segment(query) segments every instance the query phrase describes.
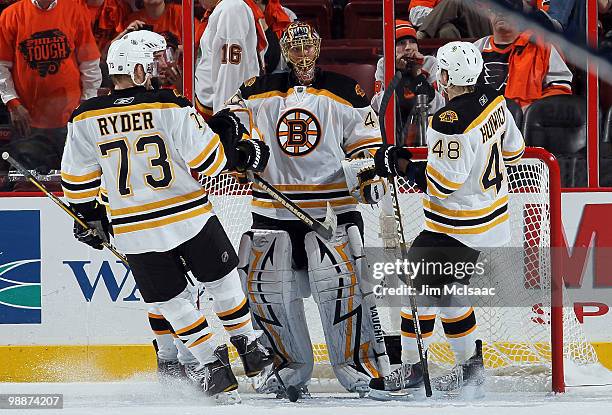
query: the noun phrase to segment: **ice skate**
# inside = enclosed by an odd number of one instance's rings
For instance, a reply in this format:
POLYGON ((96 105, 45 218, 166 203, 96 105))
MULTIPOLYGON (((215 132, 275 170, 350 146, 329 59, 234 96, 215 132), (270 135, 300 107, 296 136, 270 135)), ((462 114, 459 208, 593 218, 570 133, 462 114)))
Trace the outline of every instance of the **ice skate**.
POLYGON ((423 371, 421 363, 419 362, 415 364, 402 364, 401 367, 395 370, 385 377, 376 378, 372 378, 369 385, 370 389, 369 397, 376 400, 390 400, 406 398, 413 398, 417 391, 423 387, 423 371))
POLYGON ((157 361, 157 369, 158 379, 163 385, 171 384, 172 382, 188 380, 183 365, 177 360, 160 360, 158 356, 157 361))
POLYGON ((227 404, 240 402, 240 399, 237 393, 238 383, 236 378, 232 371, 229 361, 228 350, 226 345, 221 345, 213 352, 218 359, 203 366, 199 364, 186 365, 185 368, 187 376, 202 389, 207 396, 214 397, 217 402, 227 404))
POLYGON ((484 397, 484 367, 482 353, 482 344, 481 340, 476 340, 476 353, 464 363, 456 366, 447 374, 437 378, 432 379, 432 388, 451 397, 459 397, 467 399, 479 399, 484 397))
POLYGON ((236 347, 244 368, 245 373, 247 377, 253 377, 260 373, 265 367, 272 364, 274 356, 273 352, 262 344, 258 337, 250 342, 247 336, 243 335, 239 335, 230 337, 230 342, 236 347))

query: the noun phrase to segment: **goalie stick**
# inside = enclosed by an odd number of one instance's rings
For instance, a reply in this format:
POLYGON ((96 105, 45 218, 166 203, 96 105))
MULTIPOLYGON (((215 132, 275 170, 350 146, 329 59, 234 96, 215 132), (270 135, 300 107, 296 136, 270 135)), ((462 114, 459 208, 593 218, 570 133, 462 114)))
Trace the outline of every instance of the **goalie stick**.
MULTIPOLYGON (((432 396, 432 392, 431 385, 424 347, 422 334, 418 316, 418 309, 415 294, 408 294, 409 298, 419 357, 423 370, 423 379, 427 398, 432 396)), ((408 260, 407 248, 402 221, 397 189, 396 176, 389 177, 390 183, 393 211, 396 220, 398 232, 401 256, 403 260, 408 260)), ((382 97, 379 112, 379 123, 382 137, 384 142, 387 142, 385 123, 385 116, 388 104, 402 78, 402 73, 398 70, 390 82, 382 97)), ((409 288, 409 292, 414 292, 412 278, 402 278, 398 276, 409 288)))
POLYGON ((320 236, 326 240, 331 240, 335 234, 337 226, 337 218, 329 202, 327 202, 326 218, 323 223, 315 219, 287 197, 256 173, 248 172, 247 177, 256 184, 288 210, 300 220, 308 226, 320 236))
MULTIPOLYGON (((3 152, 1 157, 10 164, 41 191, 70 216, 81 226, 87 230, 95 231, 87 222, 83 220, 75 210, 65 203, 46 188, 30 171, 26 169, 7 152, 3 152)), ((123 262, 123 264, 129 267, 126 257, 115 249, 113 245, 106 241, 102 241, 102 245, 111 251, 117 258, 123 262)))

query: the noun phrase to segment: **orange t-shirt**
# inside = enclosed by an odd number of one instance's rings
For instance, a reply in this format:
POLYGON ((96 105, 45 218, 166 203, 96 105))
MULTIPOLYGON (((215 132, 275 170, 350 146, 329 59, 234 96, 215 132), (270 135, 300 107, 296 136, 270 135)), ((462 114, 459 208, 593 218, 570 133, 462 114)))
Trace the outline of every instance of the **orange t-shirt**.
POLYGON ((153 26, 153 31, 162 35, 165 32, 170 32, 179 39, 180 44, 182 44, 182 21, 181 6, 177 4, 166 4, 164 13, 158 18, 152 18, 148 16, 144 8, 130 14, 123 20, 123 24, 121 30, 124 30, 129 24, 135 20, 143 21, 147 24, 153 26))
POLYGON ((12 76, 16 91, 21 102, 29 112, 32 119, 32 126, 39 128, 57 128, 65 126, 72 112, 80 104, 81 90, 79 63, 98 59, 100 55, 90 27, 88 18, 81 7, 75 7, 75 2, 68 0, 59 0, 53 9, 44 11, 34 6, 30 0, 22 0, 8 7, 0 16, 0 60, 13 62, 12 76))
POLYGON ((103 52, 108 45, 117 35, 125 17, 132 12, 126 1, 118 0, 105 0, 103 4, 98 7, 85 4, 86 9, 87 8, 93 33, 100 51, 103 52))

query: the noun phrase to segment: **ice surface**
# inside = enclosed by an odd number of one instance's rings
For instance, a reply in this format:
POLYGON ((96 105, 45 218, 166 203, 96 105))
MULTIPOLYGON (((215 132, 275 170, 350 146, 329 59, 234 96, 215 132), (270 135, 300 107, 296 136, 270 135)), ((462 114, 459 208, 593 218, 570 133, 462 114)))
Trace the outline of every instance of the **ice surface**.
POLYGON ((474 402, 441 400, 412 402, 379 402, 339 393, 313 394, 313 399, 305 399, 295 403, 250 393, 241 393, 242 405, 218 406, 184 386, 162 387, 157 381, 137 379, 120 382, 90 383, 0 383, 0 393, 64 393, 64 410, 22 410, 16 411, 0 410, 0 413, 15 414, 102 415, 113 414, 147 415, 201 414, 206 415, 306 415, 337 415, 374 414, 388 410, 387 414, 448 415, 518 415, 523 414, 554 415, 608 415, 612 413, 612 386, 571 388, 566 394, 555 395, 548 393, 491 393, 483 400, 474 402))

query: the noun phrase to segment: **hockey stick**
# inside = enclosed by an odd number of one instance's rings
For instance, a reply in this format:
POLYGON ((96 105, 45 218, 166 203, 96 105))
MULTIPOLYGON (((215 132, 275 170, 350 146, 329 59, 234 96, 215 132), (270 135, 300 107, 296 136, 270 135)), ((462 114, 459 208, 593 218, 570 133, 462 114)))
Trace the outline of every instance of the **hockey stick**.
MULTIPOLYGON (((417 304, 412 278, 402 278, 398 276, 409 288, 409 298, 419 357, 423 370, 423 379, 427 398, 432 396, 432 392, 431 385, 424 347, 422 334, 419 321, 417 304)), ((400 249, 402 259, 406 261, 408 258, 407 246, 405 238, 399 201, 396 177, 392 175, 389 179, 391 183, 391 195, 394 215, 396 219, 400 249)), ((402 78, 402 73, 398 71, 383 94, 379 111, 379 123, 382 137, 385 143, 387 141, 385 123, 385 116, 388 104, 402 78)))
POLYGON ((331 240, 335 233, 337 226, 337 218, 329 202, 327 202, 326 218, 323 223, 315 219, 287 197, 256 173, 248 172, 247 175, 249 179, 260 187, 268 194, 314 231, 320 236, 326 240, 331 240))
MULTIPOLYGON (((20 172, 25 177, 57 205, 69 215, 81 226, 87 230, 96 231, 92 227, 79 216, 77 212, 48 190, 37 178, 33 176, 31 172, 23 167, 20 163, 10 156, 9 152, 3 152, 1 157, 5 160, 20 172)), ((113 245, 106 241, 102 241, 102 245, 108 249, 120 260, 127 266, 129 265, 125 256, 116 250, 113 245)))

